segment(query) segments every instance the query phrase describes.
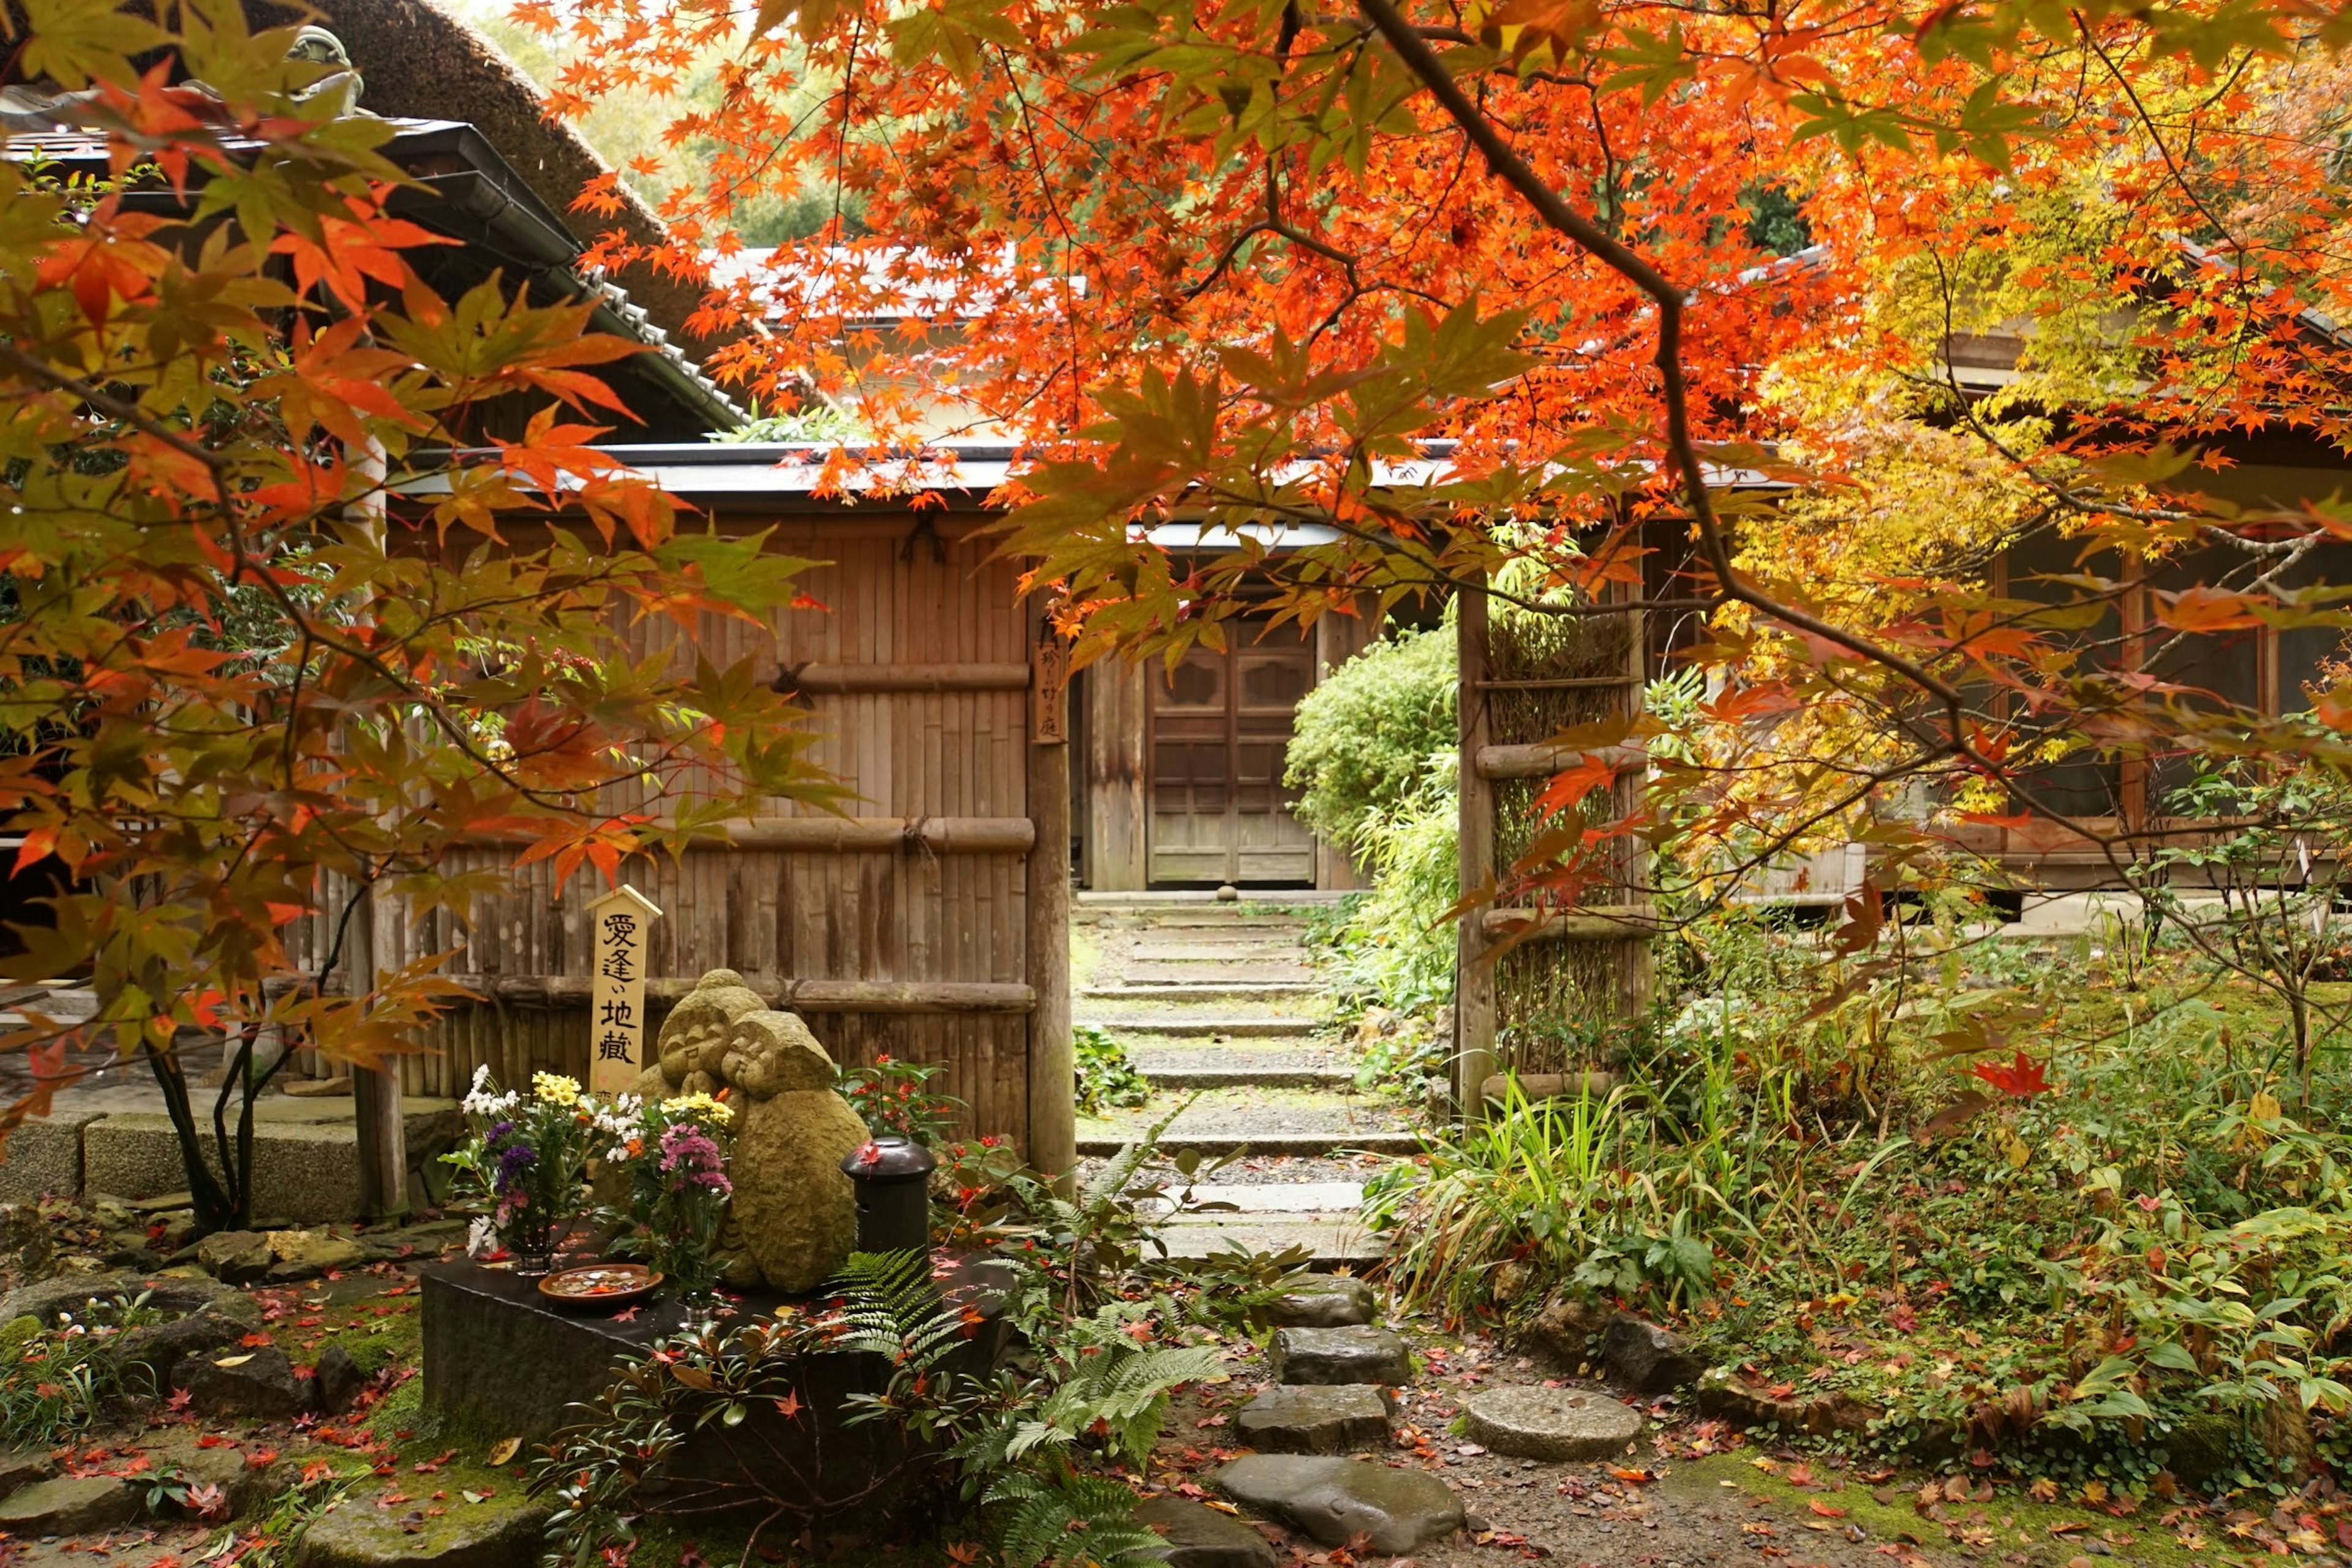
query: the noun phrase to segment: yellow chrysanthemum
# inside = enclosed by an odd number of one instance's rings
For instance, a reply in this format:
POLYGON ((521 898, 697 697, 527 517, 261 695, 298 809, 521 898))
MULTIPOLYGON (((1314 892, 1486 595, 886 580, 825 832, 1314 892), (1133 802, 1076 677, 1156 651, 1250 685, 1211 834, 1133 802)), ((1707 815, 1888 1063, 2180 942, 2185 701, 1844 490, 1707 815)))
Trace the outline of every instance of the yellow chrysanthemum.
POLYGON ((538 1070, 532 1076, 533 1097, 543 1103, 568 1105, 578 1101, 582 1092, 579 1083, 573 1078, 538 1070))
POLYGON ((684 1117, 724 1126, 730 1124, 732 1119, 732 1108, 707 1092, 697 1092, 665 1100, 661 1108, 674 1117, 684 1117))

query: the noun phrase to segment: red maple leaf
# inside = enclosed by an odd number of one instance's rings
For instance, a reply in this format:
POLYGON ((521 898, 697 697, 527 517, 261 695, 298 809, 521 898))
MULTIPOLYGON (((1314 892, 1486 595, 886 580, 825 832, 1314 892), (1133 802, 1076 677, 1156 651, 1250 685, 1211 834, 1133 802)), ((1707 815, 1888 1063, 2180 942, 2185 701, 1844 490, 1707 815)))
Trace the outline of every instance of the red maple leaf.
POLYGON ((1972 1074, 2001 1092, 2021 1099, 2028 1099, 2049 1091, 2051 1087, 2046 1079, 2042 1064, 2031 1059, 2022 1050, 2018 1050, 2013 1064, 2006 1066, 1996 1063, 1979 1063, 1971 1068, 1972 1074))

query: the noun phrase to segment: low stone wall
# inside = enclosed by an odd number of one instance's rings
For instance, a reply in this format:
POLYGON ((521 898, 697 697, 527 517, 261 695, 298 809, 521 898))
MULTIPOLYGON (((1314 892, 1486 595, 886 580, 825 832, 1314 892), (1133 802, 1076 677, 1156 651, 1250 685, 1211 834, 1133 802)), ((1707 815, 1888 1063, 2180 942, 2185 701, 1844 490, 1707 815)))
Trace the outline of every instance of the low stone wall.
MULTIPOLYGON (((103 1089, 83 1097, 62 1093, 51 1116, 29 1119, 8 1136, 0 1155, 0 1202, 31 1202, 47 1195, 84 1201, 101 1194, 132 1202, 187 1191, 189 1184, 175 1132, 155 1095, 103 1089)), ((257 1102, 254 1129, 255 1215, 302 1225, 361 1218, 362 1205, 352 1101, 346 1098, 316 1099, 270 1095, 257 1102)), ((463 1134, 462 1115, 453 1100, 411 1100, 405 1106, 413 1200, 428 1202, 446 1188, 446 1172, 436 1163, 463 1134)), ((210 1153, 209 1105, 200 1101, 202 1138, 210 1153)))

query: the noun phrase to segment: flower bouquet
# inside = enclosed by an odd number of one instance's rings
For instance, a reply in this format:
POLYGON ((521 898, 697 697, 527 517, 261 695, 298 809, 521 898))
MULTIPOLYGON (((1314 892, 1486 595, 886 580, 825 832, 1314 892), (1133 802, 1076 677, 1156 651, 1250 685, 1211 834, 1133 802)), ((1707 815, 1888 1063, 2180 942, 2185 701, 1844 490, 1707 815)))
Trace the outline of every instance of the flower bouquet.
POLYGON ((464 1143, 442 1159, 457 1170, 460 1194, 489 1204, 491 1213, 474 1221, 467 1250, 476 1257, 501 1248, 513 1254, 519 1274, 549 1273, 562 1237, 587 1208, 586 1161, 602 1141, 626 1131, 627 1110, 601 1108, 571 1077, 535 1072, 528 1097, 519 1090, 499 1091, 486 1065, 478 1069, 463 1104, 471 1132, 464 1143))
POLYGON ((725 1169, 725 1146, 733 1120, 733 1110, 721 1100, 698 1092, 636 1107, 623 1139, 604 1155, 609 1163, 626 1166, 630 1181, 630 1211, 648 1261, 667 1278, 688 1306, 705 1310, 712 1304, 725 1264, 719 1251, 719 1237, 732 1188, 725 1169))

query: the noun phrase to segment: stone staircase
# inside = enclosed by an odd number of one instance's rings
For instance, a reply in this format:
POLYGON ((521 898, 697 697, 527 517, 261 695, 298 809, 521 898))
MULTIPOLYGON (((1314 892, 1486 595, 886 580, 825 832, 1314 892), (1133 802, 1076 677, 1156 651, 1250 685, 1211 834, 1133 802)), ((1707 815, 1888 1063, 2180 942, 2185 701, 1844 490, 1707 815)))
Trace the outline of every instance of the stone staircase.
POLYGON ((1146 1106, 1079 1120, 1080 1155, 1107 1156, 1181 1106, 1185 1107, 1161 1139, 1167 1152, 1191 1149, 1212 1160, 1247 1151, 1244 1168, 1219 1173, 1195 1189, 1199 1202, 1232 1205, 1230 1211, 1174 1216, 1164 1229, 1170 1247, 1180 1256, 1203 1257, 1231 1243, 1275 1251, 1304 1244, 1322 1268, 1360 1267, 1379 1257, 1379 1246, 1357 1216, 1366 1155, 1409 1154, 1419 1146, 1410 1121, 1391 1105, 1353 1090, 1353 1062, 1323 1022, 1323 990, 1303 951, 1305 907, 1269 903, 1081 896, 1077 915, 1076 1018, 1121 1039, 1154 1091, 1146 1106))

